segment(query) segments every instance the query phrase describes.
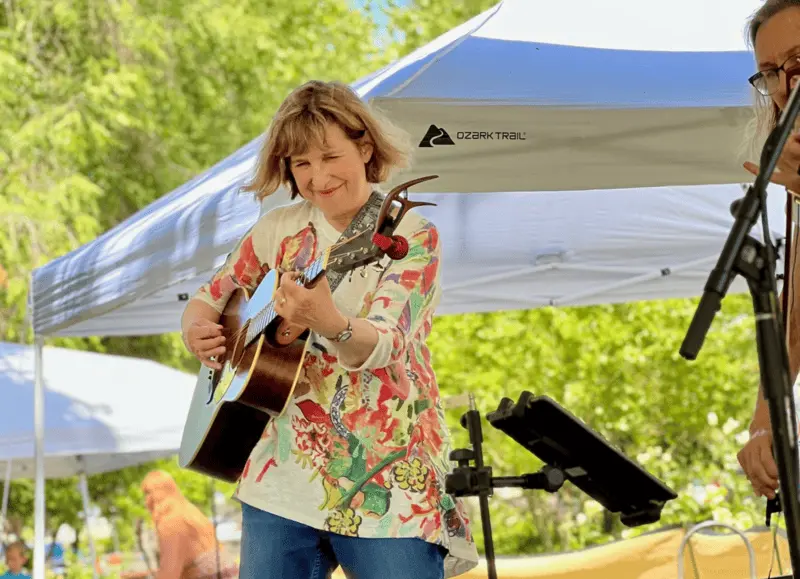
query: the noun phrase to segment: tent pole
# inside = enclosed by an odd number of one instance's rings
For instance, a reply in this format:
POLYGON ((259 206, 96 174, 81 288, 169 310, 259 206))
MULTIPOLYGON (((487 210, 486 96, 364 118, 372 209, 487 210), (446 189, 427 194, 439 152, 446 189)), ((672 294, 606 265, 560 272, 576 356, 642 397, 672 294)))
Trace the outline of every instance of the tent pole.
MULTIPOLYGON (((616 282, 593 287, 588 290, 571 294, 565 295, 560 298, 552 300, 551 305, 557 307, 571 305, 578 300, 583 298, 597 295, 607 291, 620 289, 649 281, 655 280, 684 271, 707 265, 713 265, 715 257, 709 256, 676 266, 646 273, 616 282)), ((570 269, 567 266, 562 269, 570 269)))
POLYGON ((44 460, 44 391, 43 368, 43 352, 44 338, 39 335, 35 335, 35 372, 34 405, 35 453, 35 486, 34 509, 34 540, 33 579, 45 579, 45 483, 44 460))
POLYGON ((79 476, 79 488, 83 504, 85 527, 87 535, 92 572, 93 579, 97 579, 97 560, 96 551, 90 526, 90 501, 87 475, 83 469, 79 476))
POLYGON ((9 498, 12 469, 12 460, 8 460, 6 463, 6 473, 4 481, 2 504, 0 507, 0 534, 4 533, 6 521, 7 521, 8 503, 9 498))

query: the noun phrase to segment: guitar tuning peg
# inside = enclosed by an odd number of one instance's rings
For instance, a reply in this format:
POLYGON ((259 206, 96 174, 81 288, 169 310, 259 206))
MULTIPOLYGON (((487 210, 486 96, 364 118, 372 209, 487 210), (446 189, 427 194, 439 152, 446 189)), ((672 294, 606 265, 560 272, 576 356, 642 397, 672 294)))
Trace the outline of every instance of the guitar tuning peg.
POLYGON ((351 282, 353 277, 354 272, 355 271, 351 269, 348 275, 348 281, 351 282))
POLYGON ((366 278, 368 274, 367 272, 367 268, 366 267, 362 267, 361 270, 360 274, 362 278, 366 278))

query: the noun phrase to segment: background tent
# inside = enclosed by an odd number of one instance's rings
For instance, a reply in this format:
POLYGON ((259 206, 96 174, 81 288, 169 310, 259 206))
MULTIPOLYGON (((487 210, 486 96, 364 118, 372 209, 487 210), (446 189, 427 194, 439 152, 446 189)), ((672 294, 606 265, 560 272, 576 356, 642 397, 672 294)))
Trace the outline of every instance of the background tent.
MULTIPOLYGON (((411 194, 414 199, 434 201, 438 206, 418 209, 439 226, 443 247, 443 296, 439 314, 532 308, 550 305, 592 304, 699 295, 732 225, 729 204, 744 194, 738 185, 592 191, 453 195, 411 194)), ((178 331, 185 300, 208 278, 259 215, 252 196, 238 193, 235 167, 220 167, 219 173, 187 185, 151 205, 91 243, 35 271, 32 284, 33 316, 36 333, 52 335, 139 335, 178 331)), ((784 237, 784 197, 779 189, 769 196, 770 226, 776 239, 784 237)), ((286 195, 267 199, 269 207, 288 202, 286 195)), ((741 278, 731 291, 746 291, 741 278)), ((760 223, 754 233, 760 238, 760 223)))
MULTIPOLYGON (((173 455, 178 450, 195 383, 196 377, 148 360, 49 347, 43 351, 44 360, 45 410, 47 417, 44 435, 45 474, 49 478, 63 478, 81 473, 92 474, 110 471, 173 455)), ((0 342, 0 463, 11 463, 11 478, 32 478, 34 474, 34 347, 0 342)))
MULTIPOLYGON (((0 516, 0 523, 5 520, 8 506, 9 482, 15 478, 31 478, 42 472, 48 479, 78 475, 84 513, 90 513, 87 475, 116 470, 176 454, 180 444, 184 424, 197 378, 152 361, 51 347, 44 348, 41 357, 47 360, 41 375, 41 387, 37 389, 43 396, 47 422, 37 421, 42 428, 43 452, 38 470, 35 461, 36 431, 34 401, 37 392, 34 368, 42 369, 41 361, 35 365, 35 349, 30 346, 0 342, 0 461, 5 463, 5 480, 0 516)), ((90 534, 89 543, 92 562, 96 551, 90 534)))
POLYGON ((670 2, 633 2, 629 0, 550 2, 527 0, 504 0, 496 6, 355 85, 359 92, 411 134, 416 149, 412 176, 439 173, 443 179, 421 185, 419 191, 446 192, 598 189, 737 182, 743 177, 738 151, 753 99, 747 79, 755 69, 753 56, 746 51, 744 21, 763 3, 759 0, 677 0, 670 2))
MULTIPOLYGON (((752 99, 746 80, 754 68, 752 55, 745 51, 744 21, 761 3, 757 0, 680 0, 652 5, 618 0, 598 4, 592 0, 551 4, 521 0, 506 0, 389 66, 353 84, 360 95, 390 113, 393 119, 420 141, 432 124, 446 129, 455 144, 416 147, 413 175, 438 173, 442 177, 415 187, 414 192, 488 192, 486 197, 441 198, 441 206, 429 213, 441 228, 448 248, 442 313, 535 306, 551 303, 577 303, 697 295, 701 277, 683 268, 720 248, 718 227, 728 218, 727 205, 738 192, 733 185, 723 198, 712 199, 721 189, 672 189, 653 191, 649 187, 737 182, 750 179, 735 155, 752 99), (555 263, 560 272, 572 271, 572 281, 559 285, 557 275, 537 276, 549 289, 512 304, 470 284, 485 273, 488 254, 492 273, 515 276, 513 296, 529 295, 530 276, 555 263), (616 225, 634 205, 648 228, 668 225, 657 217, 674 201, 668 229, 682 247, 673 254, 670 246, 650 247, 636 226, 626 226, 624 238, 618 238, 616 225), (458 132, 518 132, 520 122, 532 124, 526 141, 458 139, 458 132), (710 219, 716 241, 677 226, 680 218, 696 219, 710 219), (647 285, 634 282, 663 270, 681 274, 647 285), (567 223, 568 229, 544 236, 548 218, 567 223), (591 299, 572 296, 579 269, 581 286, 593 292, 591 299), (520 192, 560 191, 564 195, 535 198, 520 192), (596 291, 620 283, 629 289, 617 294, 596 291), (478 227, 467 234, 462 227, 465 217, 478 227), (492 235, 513 231, 517 236, 501 235, 502 245, 492 235), (637 248, 638 263, 631 263, 631 247, 637 248), (577 12, 588 17, 580 23, 571 16, 577 12), (647 190, 606 191, 631 186, 647 190), (611 252, 612 263, 603 260, 603 251, 611 252), (580 248, 591 248, 581 263, 580 248)), ((256 218, 257 204, 237 191, 252 173, 261 136, 100 238, 33 272, 31 306, 34 332, 46 335, 131 335, 175 330, 180 304, 220 263, 256 218)), ((269 200, 268 207, 289 201, 285 194, 269 200)), ((772 228, 783 232, 777 217, 772 228)))

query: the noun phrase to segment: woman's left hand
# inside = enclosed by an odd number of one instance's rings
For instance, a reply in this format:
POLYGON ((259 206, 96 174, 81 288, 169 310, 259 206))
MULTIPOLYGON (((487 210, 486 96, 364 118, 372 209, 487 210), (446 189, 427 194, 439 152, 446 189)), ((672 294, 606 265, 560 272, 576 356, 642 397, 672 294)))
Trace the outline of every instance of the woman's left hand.
POLYGON ((325 275, 311 290, 295 283, 301 274, 294 272, 286 272, 281 275, 279 286, 275 293, 275 312, 289 323, 298 326, 310 329, 325 337, 335 336, 347 327, 347 319, 337 308, 333 300, 329 284, 325 275))

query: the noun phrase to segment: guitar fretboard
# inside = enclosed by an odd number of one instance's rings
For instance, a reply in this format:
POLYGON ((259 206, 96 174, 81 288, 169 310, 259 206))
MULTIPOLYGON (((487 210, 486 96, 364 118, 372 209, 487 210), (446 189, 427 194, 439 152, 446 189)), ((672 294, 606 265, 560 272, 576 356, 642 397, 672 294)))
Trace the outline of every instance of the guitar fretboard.
MULTIPOLYGON (((274 309, 275 303, 273 298, 257 315, 253 316, 247 331, 245 344, 248 345, 254 340, 274 321, 277 316, 274 309)), ((302 275, 295 281, 296 285, 301 285, 310 280, 314 280, 323 270, 330 250, 326 250, 309 266, 302 271, 302 275)))

